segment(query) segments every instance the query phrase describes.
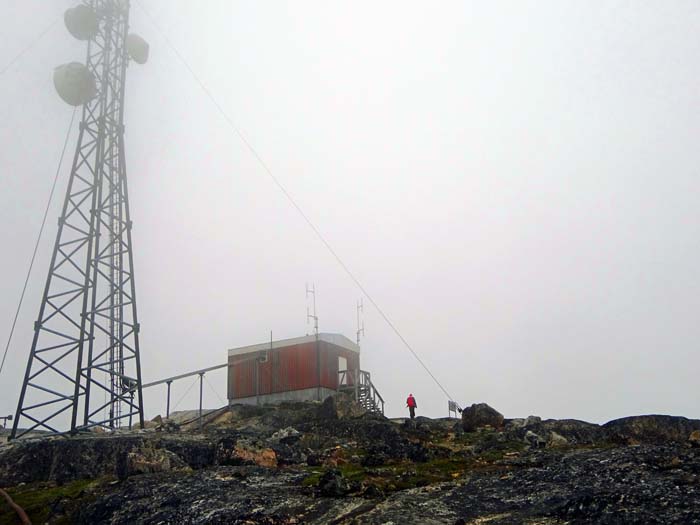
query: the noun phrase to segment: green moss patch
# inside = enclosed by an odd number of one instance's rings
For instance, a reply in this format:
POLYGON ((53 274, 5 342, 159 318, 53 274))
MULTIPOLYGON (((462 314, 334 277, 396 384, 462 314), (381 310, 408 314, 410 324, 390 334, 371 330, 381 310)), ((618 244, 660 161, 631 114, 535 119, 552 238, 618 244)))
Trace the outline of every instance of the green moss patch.
MULTIPOLYGON (((349 463, 340 465, 333 469, 340 471, 344 478, 350 481, 364 481, 367 476, 367 470, 358 464, 349 463)), ((309 467, 306 469, 309 474, 302 482, 302 486, 317 486, 323 474, 330 469, 322 467, 309 467)))
MULTIPOLYGON (((452 481, 465 475, 468 471, 503 468, 499 462, 512 453, 519 453, 526 449, 526 445, 519 441, 503 440, 501 433, 487 431, 480 431, 459 436, 459 442, 453 441, 450 448, 442 444, 430 443, 433 459, 424 462, 400 461, 391 461, 379 466, 363 466, 355 462, 343 463, 336 467, 347 481, 360 483, 363 488, 373 486, 386 493, 396 491, 431 485, 437 483, 452 481)), ((304 468, 309 473, 303 482, 303 486, 316 486, 328 468, 320 466, 304 468)), ((343 452, 339 457, 362 456, 367 452, 360 449, 351 449, 343 452)))
POLYGON ((318 485, 319 481, 325 470, 324 468, 320 467, 310 467, 306 470, 310 473, 302 482, 302 486, 314 486, 318 485))
MULTIPOLYGON (((474 464, 473 460, 461 459, 440 459, 423 463, 401 462, 390 464, 376 468, 367 468, 351 463, 338 466, 337 468, 348 482, 360 482, 364 487, 373 485, 385 492, 389 492, 430 485, 436 483, 450 481, 460 477, 474 464)), ((320 467, 311 467, 307 469, 309 474, 302 483, 303 486, 316 486, 327 469, 320 467)))
MULTIPOLYGON (((38 524, 46 523, 51 515, 60 515, 65 516, 56 523, 69 523, 68 516, 78 503, 88 497, 90 489, 95 488, 100 484, 100 480, 79 480, 59 486, 51 483, 37 483, 6 489, 7 493, 11 496, 15 503, 23 508, 33 523, 38 524)), ((20 520, 4 499, 0 497, 0 525, 16 525, 20 520)))

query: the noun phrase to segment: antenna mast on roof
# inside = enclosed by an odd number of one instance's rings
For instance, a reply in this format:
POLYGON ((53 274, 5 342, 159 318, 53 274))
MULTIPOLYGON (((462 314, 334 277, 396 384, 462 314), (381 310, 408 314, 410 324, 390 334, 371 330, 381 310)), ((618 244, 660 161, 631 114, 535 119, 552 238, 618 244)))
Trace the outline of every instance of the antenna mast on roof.
POLYGON ((361 315, 363 312, 363 301, 361 297, 357 304, 357 330, 356 335, 357 337, 356 341, 358 346, 360 345, 361 337, 365 335, 364 321, 361 315))
POLYGON ((317 385, 317 400, 321 402, 321 367, 320 348, 319 339, 318 318, 316 308, 316 295, 315 284, 312 284, 310 289, 307 282, 306 287, 306 293, 307 301, 310 294, 312 295, 313 301, 312 303, 313 307, 313 315, 311 315, 307 303, 307 325, 310 318, 314 320, 315 345, 316 357, 316 369, 317 375, 316 379, 317 385))
POLYGON ((307 324, 311 318, 314 320, 314 332, 317 336, 319 332, 318 319, 316 308, 316 297, 315 284, 312 284, 310 288, 307 282, 306 287, 306 292, 307 302, 310 294, 312 297, 312 304, 313 314, 311 314, 307 303, 307 324))

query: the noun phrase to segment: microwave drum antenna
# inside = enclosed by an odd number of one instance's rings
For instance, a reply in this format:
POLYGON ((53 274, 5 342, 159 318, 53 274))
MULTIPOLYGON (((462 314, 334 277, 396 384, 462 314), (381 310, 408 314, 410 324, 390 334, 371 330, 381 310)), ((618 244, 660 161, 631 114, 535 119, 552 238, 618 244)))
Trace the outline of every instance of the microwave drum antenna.
POLYGON ((93 8, 87 5, 80 5, 73 8, 69 8, 64 15, 64 20, 66 27, 73 37, 79 40, 84 41, 93 39, 98 34, 99 26, 98 18, 93 8))
POLYGON ((81 106, 92 100, 97 94, 97 88, 95 78, 92 72, 83 64, 76 62, 72 62, 55 68, 53 78, 55 88, 61 98, 68 104, 72 106, 81 106))

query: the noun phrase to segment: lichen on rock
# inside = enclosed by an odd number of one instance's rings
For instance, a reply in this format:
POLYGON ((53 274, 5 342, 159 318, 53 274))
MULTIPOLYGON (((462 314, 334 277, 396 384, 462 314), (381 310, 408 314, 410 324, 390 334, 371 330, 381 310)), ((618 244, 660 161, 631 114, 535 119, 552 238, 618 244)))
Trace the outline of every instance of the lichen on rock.
MULTIPOLYGON (((47 438, 0 445, 0 483, 27 504, 36 523, 174 523, 349 524, 536 523, 556 525, 583 523, 700 523, 700 421, 664 416, 640 416, 598 425, 575 420, 543 420, 537 416, 507 420, 490 407, 471 410, 466 431, 463 420, 418 418, 411 425, 344 407, 337 399, 323 403, 289 403, 279 406, 231 407, 228 417, 220 410, 205 421, 203 433, 190 423, 168 431, 164 420, 147 432, 92 433, 71 438, 47 438)), ((0 506, 0 524, 6 521, 4 510, 0 506)))

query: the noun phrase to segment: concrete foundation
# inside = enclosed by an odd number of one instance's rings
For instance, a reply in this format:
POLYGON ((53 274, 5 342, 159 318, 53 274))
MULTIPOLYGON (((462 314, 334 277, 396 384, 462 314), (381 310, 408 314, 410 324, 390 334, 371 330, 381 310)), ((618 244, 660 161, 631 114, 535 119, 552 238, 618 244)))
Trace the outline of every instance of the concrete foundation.
POLYGON ((288 401, 318 401, 318 395, 320 389, 320 400, 322 401, 329 396, 335 394, 336 390, 323 387, 319 388, 314 387, 310 388, 283 392, 242 398, 229 399, 229 405, 240 404, 256 405, 257 404, 277 404, 288 401))

